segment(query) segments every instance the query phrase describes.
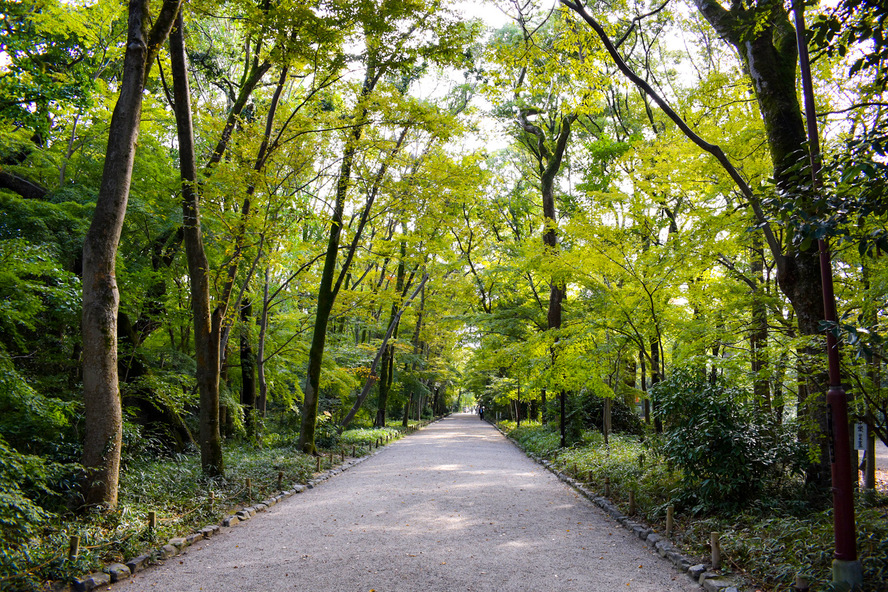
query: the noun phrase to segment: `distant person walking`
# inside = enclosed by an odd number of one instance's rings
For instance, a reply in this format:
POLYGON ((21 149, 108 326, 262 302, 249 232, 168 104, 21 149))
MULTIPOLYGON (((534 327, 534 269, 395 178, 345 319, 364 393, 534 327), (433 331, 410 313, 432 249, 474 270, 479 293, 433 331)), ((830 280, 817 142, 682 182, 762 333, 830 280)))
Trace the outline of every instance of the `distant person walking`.
POLYGON ((484 410, 483 406, 479 406, 479 416, 480 420, 483 420, 484 418, 484 410))

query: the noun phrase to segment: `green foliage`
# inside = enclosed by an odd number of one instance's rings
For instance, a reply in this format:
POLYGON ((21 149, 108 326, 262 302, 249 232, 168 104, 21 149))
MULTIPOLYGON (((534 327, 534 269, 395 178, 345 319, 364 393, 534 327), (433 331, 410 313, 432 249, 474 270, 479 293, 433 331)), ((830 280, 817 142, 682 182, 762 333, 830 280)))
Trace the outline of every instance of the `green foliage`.
POLYGON ((388 426, 384 428, 364 428, 350 429, 342 432, 340 439, 340 444, 346 447, 353 446, 368 446, 374 443, 379 439, 392 438, 396 438, 400 436, 401 432, 397 427, 392 426, 388 426))
POLYGON ((224 450, 227 479, 207 482, 203 477, 198 452, 158 457, 153 449, 134 456, 121 476, 120 505, 115 511, 90 513, 85 515, 53 514, 40 507, 22 487, 26 486, 32 490, 56 490, 50 484, 60 471, 69 471, 70 467, 49 465, 41 459, 12 452, 0 439, 0 590, 43 590, 45 581, 70 579, 157 548, 172 537, 180 536, 214 523, 235 509, 252 504, 277 492, 278 472, 284 473, 283 487, 310 479, 315 466, 314 460, 291 447, 260 449, 248 444, 230 445, 224 450), (81 536, 81 555, 74 561, 66 559, 69 535, 81 536), (157 512, 157 528, 152 533, 147 527, 148 511, 157 512), (252 480, 252 498, 247 496, 245 478, 252 480), (210 490, 214 495, 210 504, 210 490))
POLYGON ((0 437, 21 450, 44 453, 57 450, 72 416, 78 407, 75 403, 66 403, 58 399, 44 396, 30 386, 27 380, 15 369, 5 353, 0 350, 0 437))
POLYGON ((336 448, 339 444, 340 440, 338 425, 329 411, 323 411, 318 417, 316 422, 315 443, 319 448, 328 449, 336 448))
MULTIPOLYGON (((91 216, 92 205, 88 203, 63 200, 61 193, 52 201, 27 200, 0 191, 0 209, 5 213, 0 222, 0 240, 22 240, 34 248, 44 249, 44 257, 49 256, 49 260, 55 261, 58 268, 73 272, 76 261, 82 251, 83 239, 91 216)), ((65 197, 72 197, 73 188, 65 192, 65 197)), ((88 196, 90 202, 95 198, 88 196)))
POLYGON ((735 509, 747 503, 759 493, 766 481, 782 479, 787 471, 800 472, 804 456, 786 426, 778 426, 766 417, 757 414, 748 394, 741 389, 728 385, 722 377, 712 382, 701 369, 693 367, 675 369, 668 379, 656 385, 651 394, 656 413, 664 423, 663 453, 667 460, 683 471, 683 487, 678 499, 698 511, 721 509, 735 509))
MULTIPOLYGON (((620 399, 611 398, 611 427, 614 432, 618 432, 635 435, 640 435, 645 431, 640 417, 620 399)), ((584 417, 585 427, 603 431, 604 399, 589 393, 585 393, 579 398, 584 417)))
POLYGON ((48 512, 34 501, 33 497, 38 493, 49 494, 48 483, 52 477, 49 466, 45 459, 36 456, 19 454, 12 450, 4 440, 0 437, 0 537, 4 553, 9 549, 17 548, 39 533, 40 529, 51 516, 48 512))
MULTIPOLYGON (((781 590, 790 590, 796 574, 802 573, 810 575, 813 590, 831 590, 834 532, 832 510, 815 512, 807 511, 804 516, 794 516, 774 507, 766 512, 746 512, 731 516, 714 517, 691 521, 686 541, 696 553, 705 553, 709 543, 709 532, 720 531, 723 551, 735 563, 743 566, 752 578, 770 588, 781 590)), ((863 590, 867 592, 879 592, 888 588, 888 524, 884 497, 881 506, 869 507, 858 505, 856 512, 858 552, 863 566, 863 590)))
POLYGON ((0 330, 4 336, 0 344, 13 351, 24 346, 25 339, 44 327, 47 320, 47 314, 59 319, 71 320, 78 311, 80 300, 80 281, 72 274, 59 269, 50 245, 32 245, 23 239, 0 240, 0 330))
POLYGON ((853 58, 848 71, 849 78, 861 72, 870 72, 873 77, 873 86, 883 89, 888 85, 888 76, 884 69, 884 64, 888 57, 888 46, 884 34, 888 20, 888 7, 878 0, 843 0, 833 9, 817 16, 810 27, 812 35, 811 42, 819 49, 825 49, 829 55, 845 57, 850 54, 853 58))
POLYGON ((500 426, 525 450, 541 457, 548 457, 560 449, 560 436, 556 430, 542 426, 537 422, 526 421, 519 427, 515 427, 515 422, 501 422, 500 426))
POLYGON ((559 469, 589 483, 597 490, 603 490, 606 477, 610 479, 613 500, 622 505, 628 504, 628 492, 634 490, 640 510, 652 519, 659 515, 681 486, 681 472, 670 467, 658 453, 658 444, 629 435, 612 435, 606 447, 599 432, 585 432, 582 438, 583 444, 572 448, 559 448, 559 431, 553 426, 544 427, 537 423, 523 423, 520 428, 516 428, 514 422, 500 422, 500 426, 525 450, 553 461, 559 469))

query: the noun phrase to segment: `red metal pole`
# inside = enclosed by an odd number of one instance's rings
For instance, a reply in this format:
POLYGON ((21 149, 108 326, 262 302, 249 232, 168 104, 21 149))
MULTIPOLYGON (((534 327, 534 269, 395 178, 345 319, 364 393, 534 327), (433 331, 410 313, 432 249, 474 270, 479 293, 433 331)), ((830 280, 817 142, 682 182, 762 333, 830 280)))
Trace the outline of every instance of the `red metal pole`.
MULTIPOLYGON (((836 336, 831 332, 827 332, 827 347, 829 364, 830 386, 827 396, 827 403, 830 433, 831 470, 834 512, 835 559, 845 561, 857 561, 855 516, 853 493, 850 442, 846 394, 841 385, 839 365, 839 352, 836 336)), ((828 322, 836 322, 836 313, 829 251, 825 240, 820 240, 819 244, 824 301, 825 317, 828 322)))
MULTIPOLYGON (((862 568, 857 558, 856 535, 850 454, 850 440, 846 394, 841 385, 840 362, 837 339, 832 331, 827 331, 827 349, 830 387, 827 396, 832 485, 834 508, 835 560, 833 564, 833 580, 856 587, 862 584, 862 568)), ((816 192, 820 190, 821 166, 820 147, 809 58, 805 36, 804 5, 803 0, 795 0, 793 4, 808 135, 813 187, 816 192)), ((818 240, 819 249, 825 321, 832 323, 837 322, 837 316, 830 257, 827 240, 818 240)))

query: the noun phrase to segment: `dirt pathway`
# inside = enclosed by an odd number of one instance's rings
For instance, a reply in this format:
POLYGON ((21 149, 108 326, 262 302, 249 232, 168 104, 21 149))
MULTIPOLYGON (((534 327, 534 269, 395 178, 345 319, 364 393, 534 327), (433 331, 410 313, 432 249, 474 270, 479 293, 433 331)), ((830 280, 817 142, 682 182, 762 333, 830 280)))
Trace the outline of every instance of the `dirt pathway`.
POLYGON ((199 543, 162 566, 152 567, 111 588, 118 591, 164 590, 177 592, 231 590, 242 592, 264 592, 288 590, 378 592, 437 591, 608 591, 690 592, 702 589, 594 506, 522 454, 496 430, 473 415, 456 415, 388 446, 381 454, 310 490, 282 502, 222 535, 199 543))

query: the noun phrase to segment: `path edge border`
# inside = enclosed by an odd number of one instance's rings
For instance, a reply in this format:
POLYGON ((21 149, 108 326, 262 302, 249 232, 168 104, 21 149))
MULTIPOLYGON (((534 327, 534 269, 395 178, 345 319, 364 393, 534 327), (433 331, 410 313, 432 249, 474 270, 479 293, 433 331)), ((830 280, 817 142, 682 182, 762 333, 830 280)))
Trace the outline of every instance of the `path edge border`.
POLYGON ((677 570, 685 574, 702 586, 706 592, 741 592, 747 589, 741 582, 712 570, 710 565, 699 563, 695 564, 678 550, 669 540, 657 534, 652 527, 623 514, 611 500, 593 491, 583 483, 560 471, 549 461, 526 450, 513 438, 507 434, 495 423, 486 421, 526 456, 553 474, 561 481, 598 507, 625 529, 633 533, 661 557, 668 560, 677 570))

